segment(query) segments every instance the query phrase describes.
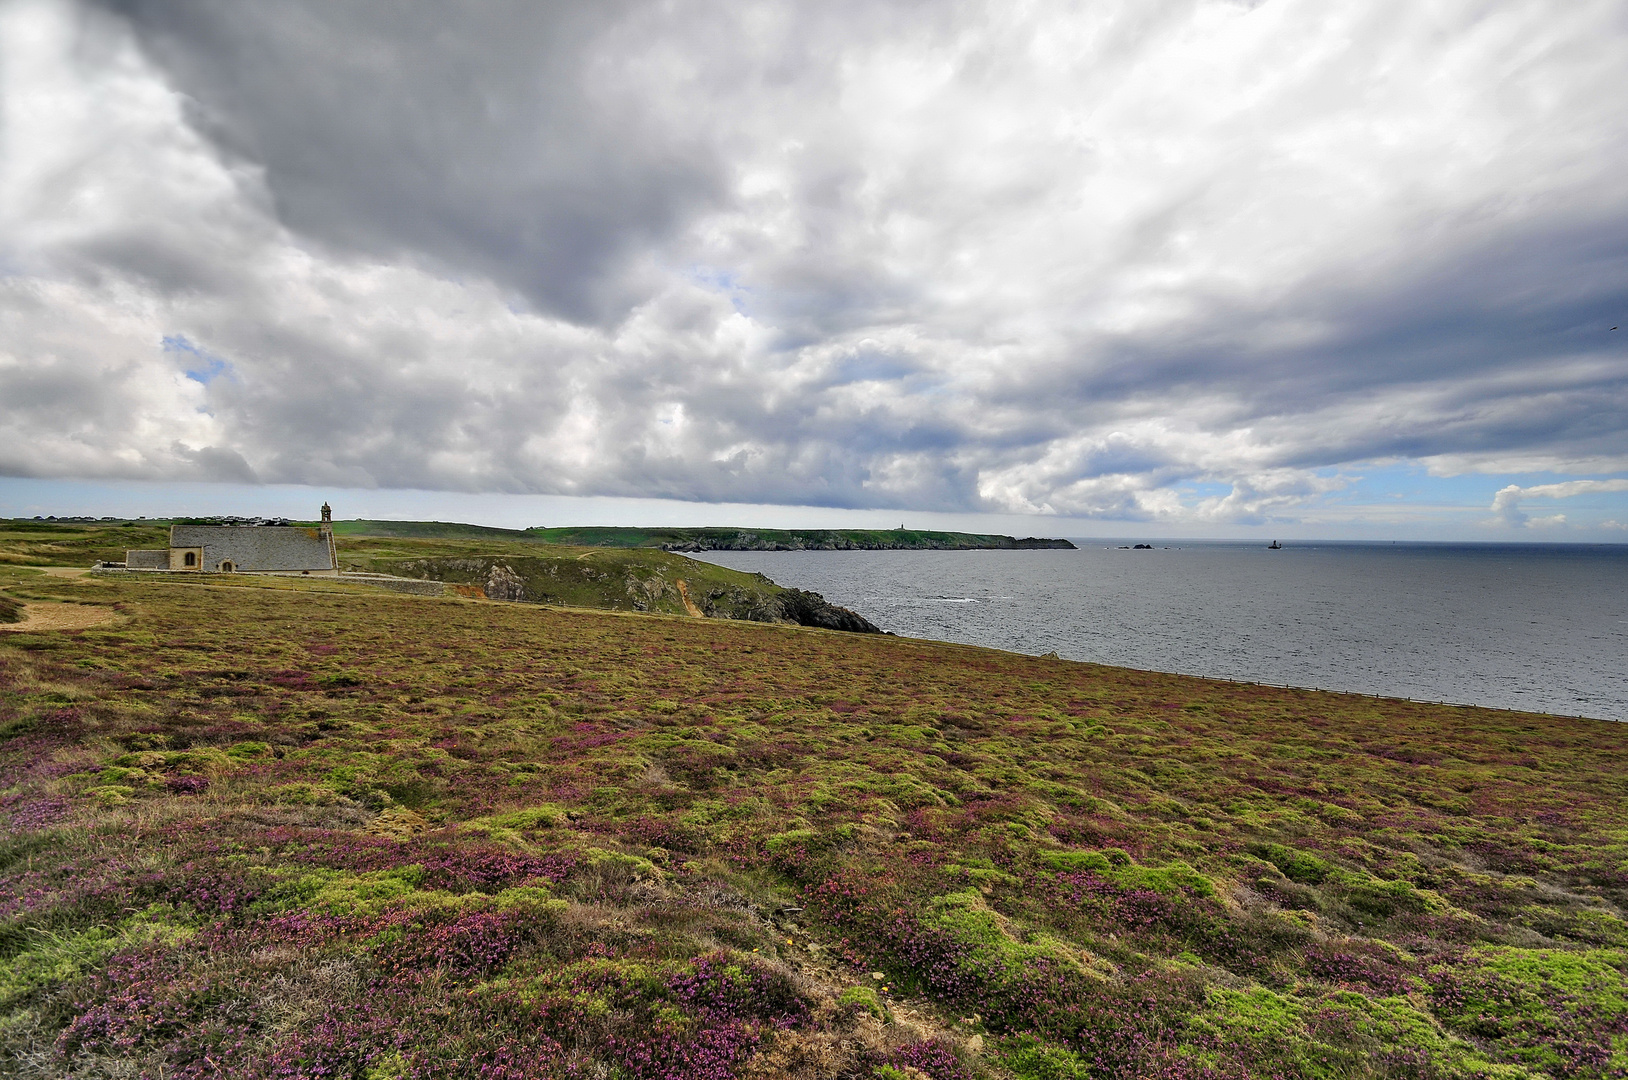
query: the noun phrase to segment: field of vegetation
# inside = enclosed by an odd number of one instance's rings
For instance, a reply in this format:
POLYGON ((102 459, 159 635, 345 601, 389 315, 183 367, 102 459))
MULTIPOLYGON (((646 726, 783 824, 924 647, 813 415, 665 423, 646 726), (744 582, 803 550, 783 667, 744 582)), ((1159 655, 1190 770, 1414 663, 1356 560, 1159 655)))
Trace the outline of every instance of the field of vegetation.
POLYGON ((572 546, 685 550, 951 550, 1074 547, 1063 539, 1016 538, 1004 535, 906 529, 865 529, 801 530, 709 528, 562 527, 513 530, 437 522, 355 520, 334 523, 338 536, 400 537, 448 539, 516 540, 572 546))
MULTIPOLYGON (((527 532, 434 522, 344 522, 336 530, 342 571, 373 573, 441 582, 468 596, 621 611, 649 612, 768 622, 780 621, 861 632, 879 631, 853 612, 827 604, 819 595, 781 587, 763 575, 746 573, 635 545, 573 546, 543 542, 527 532), (379 526, 373 531, 400 535, 373 535, 362 526, 379 526)), ((161 548, 168 544, 168 522, 81 523, 56 521, 0 520, 0 566, 90 566, 99 561, 122 562, 128 548, 161 548)), ((0 622, 15 621, 21 613, 0 593, 0 622)))
POLYGON ((17 1077, 686 1078, 1499 1078, 1628 1077, 1628 729, 1607 723, 1221 683, 911 640, 719 620, 396 595, 332 582, 202 575, 182 581, 47 577, 18 539, 0 568, 0 594, 19 602, 105 606, 117 621, 76 632, 0 633, 0 1074, 17 1077))
POLYGON ((126 549, 165 547, 168 543, 168 522, 158 523, 139 522, 110 526, 63 524, 28 520, 0 520, 0 568, 11 566, 57 566, 88 567, 98 561, 124 561, 126 549))
POLYGON ((665 552, 569 547, 515 541, 349 537, 340 538, 340 566, 349 570, 434 580, 470 587, 492 597, 579 607, 685 615, 697 611, 727 618, 749 618, 754 611, 763 613, 758 621, 774 621, 767 612, 783 590, 769 579, 707 564, 665 552))
POLYGON ((868 633, 881 632, 860 615, 827 603, 820 595, 779 586, 764 575, 741 572, 658 550, 636 550, 473 539, 382 538, 347 536, 339 540, 340 565, 346 570, 444 582, 472 597, 603 609, 797 624, 868 633))

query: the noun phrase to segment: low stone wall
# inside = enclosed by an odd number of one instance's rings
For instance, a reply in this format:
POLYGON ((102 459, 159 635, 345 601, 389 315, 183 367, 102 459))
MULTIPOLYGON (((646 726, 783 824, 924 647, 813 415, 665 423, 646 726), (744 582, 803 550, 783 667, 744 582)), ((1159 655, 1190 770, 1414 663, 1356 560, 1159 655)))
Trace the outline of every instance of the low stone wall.
POLYGON ((445 594, 446 587, 443 582, 361 574, 340 573, 337 580, 348 583, 366 585, 419 596, 441 596, 445 594))
MULTIPOLYGON (((234 574, 235 577, 297 578, 308 581, 337 581, 348 584, 365 585, 418 596, 435 597, 445 595, 448 586, 439 581, 409 579, 382 575, 358 574, 307 574, 285 572, 250 574, 234 574)), ((168 569, 127 568, 123 566, 95 566, 89 572, 99 576, 121 575, 134 578, 157 576, 178 579, 220 575, 200 574, 196 571, 172 571, 168 569)))

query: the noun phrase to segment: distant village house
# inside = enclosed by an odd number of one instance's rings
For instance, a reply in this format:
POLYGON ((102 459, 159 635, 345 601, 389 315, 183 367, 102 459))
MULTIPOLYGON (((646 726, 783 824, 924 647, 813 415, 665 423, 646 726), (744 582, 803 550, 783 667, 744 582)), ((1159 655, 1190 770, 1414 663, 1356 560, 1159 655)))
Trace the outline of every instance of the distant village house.
POLYGON ((172 525, 168 549, 128 550, 125 564, 128 569, 188 572, 297 574, 334 576, 338 573, 337 553, 332 529, 331 506, 322 504, 320 528, 279 525, 172 525))

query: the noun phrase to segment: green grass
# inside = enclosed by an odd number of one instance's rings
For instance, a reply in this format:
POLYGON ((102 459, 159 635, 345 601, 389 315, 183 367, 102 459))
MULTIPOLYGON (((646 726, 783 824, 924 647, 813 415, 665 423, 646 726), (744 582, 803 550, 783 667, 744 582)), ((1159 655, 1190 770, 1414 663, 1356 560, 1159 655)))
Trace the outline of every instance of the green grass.
MULTIPOLYGON (((874 529, 794 530, 725 528, 645 529, 599 527, 595 528, 540 528, 527 530, 528 534, 544 542, 591 546, 636 547, 676 547, 725 550, 874 549, 932 549, 955 550, 1020 547, 1025 545, 1011 536, 908 529, 874 529)), ((1037 542, 1029 546, 1073 547, 1066 540, 1037 542)))
MULTIPOLYGON (((0 635, 0 1074, 28 1076, 742 1076, 1619 1078, 1628 1068, 1628 747, 1621 725, 1223 683, 902 639, 720 620, 405 596, 304 579, 67 580, 0 565, 0 594, 108 605, 121 621, 92 631, 0 635)), ((458 557, 455 541, 383 538, 369 558, 458 557)))
POLYGON ((765 622, 785 622, 862 632, 876 632, 876 628, 847 610, 833 607, 816 594, 782 588, 763 575, 741 572, 658 550, 578 547, 493 540, 347 537, 340 540, 339 556, 342 569, 443 582, 464 596, 608 610, 698 616, 765 622))
POLYGON ((350 569, 437 580, 508 598, 567 606, 684 615, 693 607, 715 617, 748 618, 759 612, 758 621, 772 621, 779 615, 775 601, 786 591, 764 577, 712 565, 662 551, 565 547, 483 541, 345 538, 340 549, 341 565, 350 569))
MULTIPOLYGON (((337 536, 529 542, 579 547, 744 549, 862 548, 867 549, 947 549, 1010 548, 1024 545, 1010 536, 907 529, 868 529, 800 530, 708 528, 563 527, 512 530, 453 523, 400 521, 353 520, 333 523, 337 536)), ((1073 546, 1064 541, 1047 541, 1038 546, 1073 546)))
POLYGON ((0 566, 88 566, 99 560, 123 562, 127 549, 163 547, 168 544, 168 523, 130 522, 110 526, 0 519, 0 566))
POLYGON ((516 530, 456 523, 407 521, 357 520, 333 522, 333 532, 340 537, 388 537, 422 539, 481 540, 510 540, 520 542, 537 542, 529 530, 516 530))

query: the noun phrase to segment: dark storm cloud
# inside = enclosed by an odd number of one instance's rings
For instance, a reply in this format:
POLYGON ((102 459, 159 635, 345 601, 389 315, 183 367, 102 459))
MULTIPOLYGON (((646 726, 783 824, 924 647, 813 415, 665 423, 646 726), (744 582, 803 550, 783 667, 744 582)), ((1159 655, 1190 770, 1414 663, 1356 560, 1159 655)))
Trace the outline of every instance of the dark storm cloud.
POLYGON ((630 14, 633 2, 569 3, 426 0, 368 3, 292 0, 236 5, 203 0, 110 0, 109 9, 128 17, 148 52, 195 102, 194 120, 228 151, 260 164, 284 222, 321 241, 385 257, 428 256, 447 274, 491 274, 518 289, 542 309, 582 321, 617 315, 630 299, 623 263, 663 239, 697 209, 722 199, 722 164, 694 134, 663 125, 659 113, 625 91, 614 57, 599 53, 600 39, 630 14))

